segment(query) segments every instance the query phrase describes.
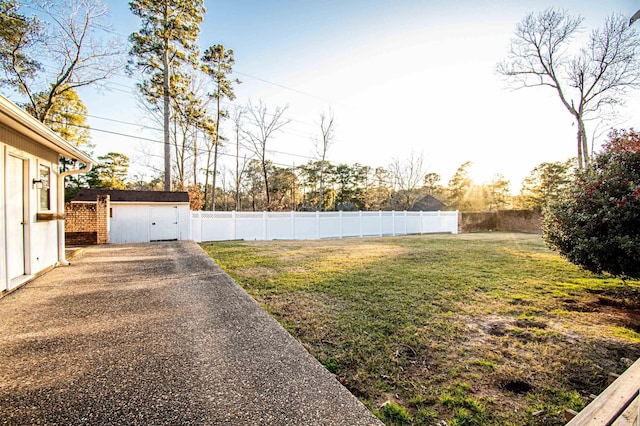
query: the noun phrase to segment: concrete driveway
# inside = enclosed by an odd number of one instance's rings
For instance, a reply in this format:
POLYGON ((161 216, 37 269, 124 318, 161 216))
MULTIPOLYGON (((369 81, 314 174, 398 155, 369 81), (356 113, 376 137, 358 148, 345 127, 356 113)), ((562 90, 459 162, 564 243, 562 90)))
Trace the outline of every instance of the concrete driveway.
POLYGON ((0 424, 118 424, 122 424, 337 425, 365 425, 380 424, 378 420, 201 250, 193 241, 114 245, 92 247, 72 260, 72 266, 57 268, 0 300, 0 424))

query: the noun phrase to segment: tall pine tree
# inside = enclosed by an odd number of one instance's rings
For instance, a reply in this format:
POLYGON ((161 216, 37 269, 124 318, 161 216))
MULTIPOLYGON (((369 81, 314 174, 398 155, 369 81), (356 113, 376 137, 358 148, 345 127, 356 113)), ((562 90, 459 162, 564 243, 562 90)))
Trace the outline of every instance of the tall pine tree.
POLYGON ((237 79, 233 80, 229 78, 234 64, 234 55, 233 50, 228 50, 222 45, 212 45, 204 53, 202 57, 203 67, 203 71, 211 77, 214 83, 214 91, 208 95, 216 101, 216 114, 214 140, 214 151, 212 181, 212 194, 214 199, 211 204, 211 209, 215 210, 215 194, 217 169, 218 151, 220 140, 219 132, 221 119, 227 116, 227 112, 221 108, 221 100, 225 98, 231 100, 235 100, 235 95, 233 89, 233 83, 240 83, 237 79))
POLYGON ((205 9, 203 0, 133 0, 128 4, 132 13, 141 19, 141 29, 130 35, 132 63, 148 79, 138 86, 142 94, 149 100, 157 99, 160 95, 162 99, 164 138, 164 190, 171 191, 171 183, 170 100, 172 96, 171 84, 172 76, 181 66, 187 64, 196 65, 199 53, 197 41, 205 9))

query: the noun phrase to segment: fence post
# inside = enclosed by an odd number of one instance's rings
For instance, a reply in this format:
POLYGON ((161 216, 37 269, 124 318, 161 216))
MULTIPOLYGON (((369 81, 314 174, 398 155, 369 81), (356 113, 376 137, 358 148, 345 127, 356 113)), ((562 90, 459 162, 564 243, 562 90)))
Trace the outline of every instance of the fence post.
POLYGON ((191 213, 191 239, 198 243, 202 241, 202 235, 201 228, 202 230, 201 215, 201 211, 195 211, 191 213))
POLYGON ((341 209, 339 212, 339 238, 343 238, 343 212, 341 209))
POLYGON ((407 212, 408 211, 404 210, 404 235, 406 235, 408 234, 407 217, 407 212))
POLYGON ((395 236, 396 234, 396 229, 395 216, 395 212, 396 211, 392 210, 392 236, 395 236))
POLYGON ((317 209, 316 214, 316 234, 318 241, 320 238, 320 213, 317 209))
POLYGON ((232 230, 233 240, 236 240, 237 238, 237 221, 236 223, 237 218, 236 211, 234 210, 231 212, 232 216, 232 230))
POLYGON ((443 224, 441 212, 442 211, 438 210, 438 218, 439 228, 439 232, 443 232, 443 224))
POLYGON ((197 242, 196 233, 195 219, 197 214, 197 212, 193 211, 194 212, 190 212, 190 218, 191 222, 190 231, 190 239, 197 242))
POLYGON ((295 212, 292 210, 290 214, 291 224, 291 231, 292 237, 290 237, 294 240, 296 240, 296 236, 295 217, 295 212))
POLYGON ((383 211, 379 210, 379 236, 382 237, 383 233, 383 219, 382 212, 383 211))
POLYGON ((455 212, 455 227, 453 231, 451 232, 454 234, 458 234, 460 227, 459 229, 460 223, 459 224, 460 216, 458 209, 455 212))
POLYGON ((263 211, 263 238, 266 242, 268 236, 267 225, 268 225, 268 221, 267 212, 265 211, 263 211))
POLYGON ((420 233, 422 236, 424 230, 423 221, 423 211, 421 211, 419 212, 420 228, 420 233))
POLYGON ((363 236, 363 214, 361 210, 359 210, 359 235, 361 239, 363 236))
MULTIPOLYGON (((188 214, 189 214, 188 218, 189 222, 188 239, 193 240, 195 241, 194 236, 194 229, 193 231, 194 226, 193 213, 190 209, 188 214)), ((65 212, 66 210, 66 205, 65 207, 65 212)))

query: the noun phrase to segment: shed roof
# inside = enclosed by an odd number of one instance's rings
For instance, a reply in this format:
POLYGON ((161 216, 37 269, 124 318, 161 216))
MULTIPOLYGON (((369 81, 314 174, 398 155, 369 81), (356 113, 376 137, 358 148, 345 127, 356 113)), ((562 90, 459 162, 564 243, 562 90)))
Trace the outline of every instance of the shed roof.
POLYGON ((189 203, 189 199, 188 192, 156 191, 122 190, 88 189, 80 189, 76 196, 71 201, 96 201, 97 195, 110 195, 110 202, 151 202, 174 203, 189 203))
POLYGON ((74 159, 86 164, 97 164, 97 162, 80 150, 70 144, 43 124, 2 95, 0 95, 0 122, 17 132, 26 136, 33 140, 67 158, 74 159))
POLYGON ((431 195, 426 195, 426 196, 416 201, 410 211, 436 211, 443 210, 446 206, 445 204, 436 198, 431 195))

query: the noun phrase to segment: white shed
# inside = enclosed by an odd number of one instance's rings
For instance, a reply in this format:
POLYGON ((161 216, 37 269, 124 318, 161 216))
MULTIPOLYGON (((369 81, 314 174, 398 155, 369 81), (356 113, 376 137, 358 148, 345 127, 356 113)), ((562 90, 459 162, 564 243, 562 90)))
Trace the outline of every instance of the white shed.
POLYGON ((28 281, 41 272, 60 264, 67 264, 65 257, 64 212, 64 177, 69 174, 84 173, 96 162, 84 153, 71 145, 23 110, 4 97, 0 97, 0 295, 28 281), (60 156, 80 161, 89 167, 59 173, 58 165, 60 156))
POLYGON ((190 208, 188 192, 115 190, 81 189, 71 202, 75 203, 86 202, 96 202, 97 196, 102 195, 110 195, 109 243, 127 243, 190 239, 190 208))

